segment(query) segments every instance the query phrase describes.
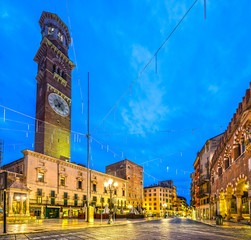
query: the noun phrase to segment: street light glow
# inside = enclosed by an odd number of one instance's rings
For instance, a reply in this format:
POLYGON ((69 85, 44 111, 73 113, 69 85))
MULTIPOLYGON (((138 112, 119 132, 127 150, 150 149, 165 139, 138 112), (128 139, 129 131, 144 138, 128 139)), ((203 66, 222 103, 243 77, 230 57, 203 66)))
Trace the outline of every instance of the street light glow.
POLYGON ((113 180, 111 179, 109 179, 108 183, 110 186, 113 182, 113 180))
POLYGON ((116 183, 115 181, 114 186, 117 187, 118 185, 117 181, 116 183))

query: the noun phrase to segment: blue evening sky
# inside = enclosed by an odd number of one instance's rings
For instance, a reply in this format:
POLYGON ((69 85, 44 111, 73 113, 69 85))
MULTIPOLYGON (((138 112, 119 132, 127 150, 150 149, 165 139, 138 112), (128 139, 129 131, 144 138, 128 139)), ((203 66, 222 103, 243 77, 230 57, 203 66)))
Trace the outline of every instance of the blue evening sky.
MULTIPOLYGON (((119 161, 124 157, 144 166, 144 186, 150 185, 160 180, 172 179, 178 190, 178 194, 190 199, 190 175, 197 152, 201 149, 206 140, 224 131, 249 85, 251 78, 250 18, 251 2, 247 0, 219 1, 207 0, 207 20, 204 19, 204 11, 203 0, 199 0, 183 22, 160 51, 156 60, 152 62, 103 123, 93 132, 95 128, 136 78, 145 65, 164 41, 187 10, 195 0, 148 0, 106 1, 68 0, 69 11, 82 91, 84 100, 84 114, 82 114, 80 89, 78 84, 77 69, 73 70, 72 87, 72 130, 85 134, 86 130, 87 71, 90 71, 90 129, 94 139, 91 143, 90 167, 103 172, 106 165, 119 161), (141 132, 156 132, 146 134, 141 132)), ((33 60, 41 40, 40 27, 38 22, 43 10, 55 13, 69 26, 68 17, 65 1, 6 1, 0 0, 0 34, 1 44, 0 59, 1 63, 0 80, 0 104, 28 115, 35 117, 36 89, 36 77, 37 65, 33 60)), ((22 157, 22 149, 33 149, 35 127, 33 119, 6 110, 4 119, 4 110, 0 107, 0 139, 4 140, 5 149, 2 165, 22 157)), ((86 165, 86 138, 72 134, 72 161, 86 165)), ((72 45, 68 56, 75 62, 72 45)))

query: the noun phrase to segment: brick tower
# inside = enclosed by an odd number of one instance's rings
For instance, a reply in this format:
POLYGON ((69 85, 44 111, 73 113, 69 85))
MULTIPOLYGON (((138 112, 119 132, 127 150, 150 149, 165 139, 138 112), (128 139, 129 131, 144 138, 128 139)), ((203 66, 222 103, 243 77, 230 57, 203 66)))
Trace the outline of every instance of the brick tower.
POLYGON ((38 65, 38 69, 36 78, 37 82, 36 115, 35 136, 35 151, 47 155, 64 160, 70 161, 71 131, 71 72, 75 66, 68 57, 68 50, 71 40, 68 28, 60 18, 55 14, 47 12, 43 12, 39 21, 42 35, 42 41, 34 59, 34 60, 38 65))

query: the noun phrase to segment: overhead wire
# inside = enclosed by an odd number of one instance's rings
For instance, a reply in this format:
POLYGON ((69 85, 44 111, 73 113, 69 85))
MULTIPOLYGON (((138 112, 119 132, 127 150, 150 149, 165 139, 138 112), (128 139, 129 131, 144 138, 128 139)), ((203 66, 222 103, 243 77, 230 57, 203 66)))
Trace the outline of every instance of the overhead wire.
POLYGON ((116 107, 119 103, 124 97, 127 93, 129 91, 131 91, 131 88, 136 82, 143 73, 154 59, 155 57, 161 49, 169 39, 182 22, 185 18, 187 15, 191 10, 198 0, 195 0, 193 3, 181 19, 168 36, 165 40, 157 50, 153 56, 150 59, 140 72, 132 83, 121 96, 111 109, 108 112, 105 116, 100 122, 94 129, 92 132, 95 132, 97 129, 110 114, 116 107))

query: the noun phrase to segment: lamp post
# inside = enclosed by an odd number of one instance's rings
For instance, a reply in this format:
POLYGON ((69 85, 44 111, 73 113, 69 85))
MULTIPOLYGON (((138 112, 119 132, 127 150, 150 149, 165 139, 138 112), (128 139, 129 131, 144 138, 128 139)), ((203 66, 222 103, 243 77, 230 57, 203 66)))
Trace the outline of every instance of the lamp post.
POLYGON ((109 179, 108 182, 105 182, 104 185, 107 190, 110 194, 110 198, 109 207, 110 212, 109 217, 108 224, 113 224, 112 215, 113 214, 112 211, 112 200, 113 190, 114 192, 117 188, 118 184, 117 182, 113 182, 113 180, 111 179, 109 179))
POLYGON ((168 217, 166 215, 166 210, 167 204, 165 203, 163 204, 164 212, 164 218, 168 217))

